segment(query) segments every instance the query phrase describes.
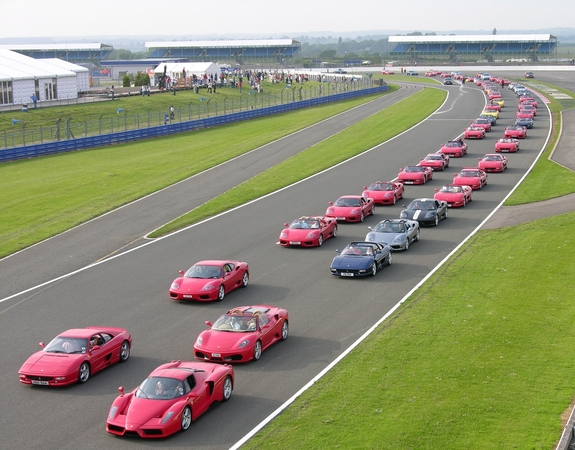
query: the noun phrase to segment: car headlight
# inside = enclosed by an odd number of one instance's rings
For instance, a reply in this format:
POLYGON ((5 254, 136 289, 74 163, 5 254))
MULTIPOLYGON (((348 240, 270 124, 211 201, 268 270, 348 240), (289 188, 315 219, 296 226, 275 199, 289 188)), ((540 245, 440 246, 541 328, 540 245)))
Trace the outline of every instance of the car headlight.
POLYGON ((370 242, 374 242, 375 241, 375 237, 374 236, 370 234, 371 235, 366 236, 366 241, 370 242))
POLYGON ((238 348, 242 348, 246 346, 250 343, 250 340, 246 339, 247 340, 243 340, 238 347, 238 348))
POLYGON ((395 194, 392 192, 388 192, 383 196, 386 197, 391 197, 395 194))
POLYGON ((328 208, 326 212, 326 214, 331 215, 334 213, 334 209, 332 208, 328 208))
POLYGON ((172 282, 171 289, 179 289, 180 285, 179 284, 174 282, 173 284, 172 282))
POLYGON ((174 414, 174 412, 173 411, 169 411, 163 418, 161 423, 164 424, 169 421, 174 414))
POLYGON ((351 215, 355 215, 360 214, 361 210, 362 209, 355 208, 357 209, 353 209, 350 213, 351 215))
POLYGON ((116 406, 112 406, 109 413, 108 417, 109 419, 113 419, 115 418, 118 411, 118 407, 116 406))
POLYGON ((307 236, 306 238, 308 239, 312 239, 317 237, 318 236, 318 232, 317 232, 313 231, 315 232, 310 232, 307 236))
POLYGON ((406 218, 408 217, 406 212, 404 211, 403 210, 400 214, 400 218, 406 218))
POLYGON ((404 240, 404 236, 403 235, 399 235, 394 238, 394 242, 400 242, 404 240))
POLYGON ((431 212, 427 212, 425 215, 426 218, 433 218, 436 214, 436 212, 434 211, 429 211, 431 212))
POLYGON ((216 287, 215 285, 210 283, 210 284, 205 285, 202 289, 202 291, 214 290, 216 287))
POLYGON ((286 238, 288 237, 288 233, 286 232, 282 232, 280 235, 281 238, 286 238))
POLYGON ((200 336, 197 338, 196 345, 201 346, 203 341, 203 340, 202 336, 200 336))

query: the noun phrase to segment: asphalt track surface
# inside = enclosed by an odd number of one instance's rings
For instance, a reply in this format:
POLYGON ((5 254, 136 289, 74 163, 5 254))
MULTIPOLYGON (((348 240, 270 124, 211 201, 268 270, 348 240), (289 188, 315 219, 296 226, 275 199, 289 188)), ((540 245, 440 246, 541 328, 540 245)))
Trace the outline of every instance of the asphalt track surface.
MULTIPOLYGON (((1 299, 13 296, 0 304, 0 405, 0 430, 3 448, 52 449, 125 449, 151 445, 148 440, 112 437, 105 432, 106 415, 120 385, 132 390, 159 364, 175 359, 192 360, 192 344, 208 319, 213 320, 232 306, 263 303, 286 307, 290 314, 290 338, 265 351, 260 361, 236 366, 236 384, 232 401, 212 407, 185 433, 151 443, 156 448, 228 449, 316 375, 389 310, 486 218, 529 168, 545 144, 550 123, 547 109, 540 106, 535 126, 517 154, 509 154, 509 169, 503 174, 490 174, 488 184, 465 208, 449 211, 449 218, 435 228, 423 228, 420 241, 409 248, 409 252, 395 253, 393 265, 366 279, 338 279, 329 275, 329 265, 335 249, 366 236, 367 226, 399 215, 402 206, 377 207, 376 214, 361 224, 341 224, 338 237, 315 249, 288 249, 275 245, 283 223, 304 214, 322 214, 330 202, 341 195, 361 193, 362 187, 372 181, 396 178, 399 167, 416 163, 428 153, 437 151, 444 141, 457 137, 484 106, 484 94, 473 85, 446 87, 450 95, 444 105, 427 120, 402 135, 328 171, 214 219, 137 248, 139 233, 126 242, 114 238, 114 228, 159 214, 163 204, 157 200, 156 209, 143 210, 137 220, 120 210, 103 217, 108 233, 84 236, 79 226, 67 247, 61 248, 58 239, 46 241, 26 259, 26 251, 1 261, 1 299), (131 358, 125 365, 115 365, 92 377, 87 384, 54 389, 23 386, 18 382, 17 371, 24 360, 38 348, 35 343, 48 340, 64 329, 90 325, 124 326, 132 333, 134 341, 131 358), (201 304, 175 303, 168 299, 167 290, 178 269, 185 269, 199 259, 228 258, 249 261, 252 276, 248 288, 233 292, 220 303, 201 304), (12 295, 89 264, 126 245, 129 251, 21 295, 12 295), (79 247, 79 257, 67 258, 68 253, 79 247)), ((477 158, 492 152, 495 139, 502 137, 504 127, 513 122, 517 100, 507 88, 503 94, 507 104, 497 125, 484 141, 469 141, 469 155, 451 161, 450 168, 423 186, 407 186, 405 204, 417 197, 430 197, 463 166, 476 166, 477 158)), ((201 175, 184 187, 178 185, 165 191, 165 200, 178 205, 183 212, 213 196, 201 175)), ((221 166, 210 172, 209 181, 219 185, 232 173, 250 166, 239 158, 232 169, 221 166)), ((297 139, 309 146, 322 131, 320 125, 300 133, 297 139)), ((282 141, 269 145, 264 157, 280 152, 285 145, 282 141)))

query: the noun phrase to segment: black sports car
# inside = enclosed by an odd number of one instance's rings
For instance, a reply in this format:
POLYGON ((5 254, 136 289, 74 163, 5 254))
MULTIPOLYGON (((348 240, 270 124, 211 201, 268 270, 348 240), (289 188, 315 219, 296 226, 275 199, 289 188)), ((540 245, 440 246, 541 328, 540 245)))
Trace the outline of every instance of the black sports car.
POLYGON ((400 219, 406 219, 417 220, 422 225, 433 225, 437 226, 440 220, 446 219, 448 215, 448 206, 447 202, 433 199, 434 198, 420 198, 412 201, 400 214, 400 219))
POLYGON ((334 258, 331 264, 330 269, 332 275, 342 277, 351 277, 374 276, 378 270, 392 263, 392 250, 389 245, 372 242, 352 242, 341 251, 336 249, 336 252, 340 254, 334 258))

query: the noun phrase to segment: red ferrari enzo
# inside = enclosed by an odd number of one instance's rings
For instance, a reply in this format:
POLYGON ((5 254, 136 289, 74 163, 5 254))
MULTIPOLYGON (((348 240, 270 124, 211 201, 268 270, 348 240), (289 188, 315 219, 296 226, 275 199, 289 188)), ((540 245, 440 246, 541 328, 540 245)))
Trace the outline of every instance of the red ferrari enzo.
POLYGON ((423 184, 432 179, 433 177, 433 170, 429 167, 422 166, 416 165, 418 166, 406 166, 405 168, 401 169, 398 175, 398 181, 405 184, 423 184))
POLYGON ((370 215, 373 215, 375 211, 375 204, 373 199, 360 196, 354 196, 350 195, 340 197, 335 203, 329 202, 329 206, 326 211, 325 217, 335 217, 338 221, 355 222, 363 222, 364 218, 370 215))
POLYGON ((284 309, 267 305, 253 305, 236 307, 224 314, 212 325, 210 321, 205 322, 209 329, 200 333, 194 345, 194 356, 199 359, 215 362, 246 362, 252 360, 256 361, 260 359, 262 352, 278 341, 284 341, 288 338, 289 328, 288 312, 284 309))
POLYGON ((487 184, 487 176, 486 172, 478 168, 464 167, 459 174, 454 174, 454 178, 453 183, 454 185, 465 186, 465 185, 470 186, 474 190, 480 189, 487 184))
POLYGON ((363 197, 373 199, 375 204, 387 205, 391 204, 395 204, 397 200, 403 198, 404 192, 404 183, 384 181, 386 182, 377 181, 363 187, 364 190, 362 194, 363 197))
POLYGON ((169 290, 169 295, 173 300, 198 301, 202 302, 216 300, 220 301, 224 299, 225 295, 239 287, 246 287, 249 282, 249 268, 247 263, 233 260, 207 260, 196 263, 185 273, 181 270, 179 272, 181 276, 174 280, 169 290))
POLYGON ((526 138, 527 132, 527 128, 523 126, 522 126, 512 125, 514 126, 509 126, 505 128, 504 134, 504 138, 509 138, 522 139, 526 138))
POLYGON ((445 185, 439 190, 435 188, 436 194, 434 195, 434 199, 447 202, 449 207, 464 207, 468 202, 472 201, 472 188, 467 185, 452 185, 445 185))
POLYGON ((299 246, 306 247, 321 246, 326 239, 337 236, 338 228, 336 219, 331 217, 311 216, 309 217, 305 216, 295 220, 291 224, 285 223, 279 239, 280 246, 299 246))
POLYGON ((234 385, 234 370, 232 366, 203 362, 191 362, 173 361, 157 368, 136 388, 132 392, 125 394, 123 387, 119 388, 120 394, 113 403, 108 413, 106 429, 111 434, 122 436, 139 436, 143 438, 162 438, 180 431, 184 431, 215 402, 225 402, 230 399, 234 385))
POLYGON ((89 327, 81 329, 71 329, 60 334, 47 345, 40 341, 40 345, 43 349, 29 357, 19 370, 20 382, 27 384, 53 386, 64 386, 76 383, 86 383, 91 375, 117 362, 125 362, 129 359, 132 342, 130 334, 124 328, 102 327, 89 327))
POLYGON ((460 157, 464 156, 467 152, 467 144, 460 139, 452 141, 447 141, 441 148, 440 152, 447 155, 451 157, 460 157))
POLYGON ((516 153, 519 149, 519 139, 507 138, 509 139, 500 139, 495 142, 495 152, 509 152, 516 153))
POLYGON ((503 172, 507 168, 508 158, 497 153, 495 154, 486 154, 483 158, 479 158, 479 162, 478 167, 486 172, 503 172))
POLYGON ((424 159, 420 161, 419 166, 428 167, 435 171, 442 171, 449 166, 449 156, 445 154, 441 153, 433 153, 427 155, 424 159))

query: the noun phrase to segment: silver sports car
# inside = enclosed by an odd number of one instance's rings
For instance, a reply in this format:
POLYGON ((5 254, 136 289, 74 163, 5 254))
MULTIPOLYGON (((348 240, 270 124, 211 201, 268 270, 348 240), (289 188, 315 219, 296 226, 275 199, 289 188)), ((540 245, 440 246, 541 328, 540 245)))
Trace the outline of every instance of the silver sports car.
POLYGON ((394 250, 408 250, 410 244, 420 239, 420 229, 419 222, 415 220, 397 219, 387 219, 378 223, 374 228, 368 227, 371 231, 366 236, 365 241, 384 243, 388 245, 394 250))

